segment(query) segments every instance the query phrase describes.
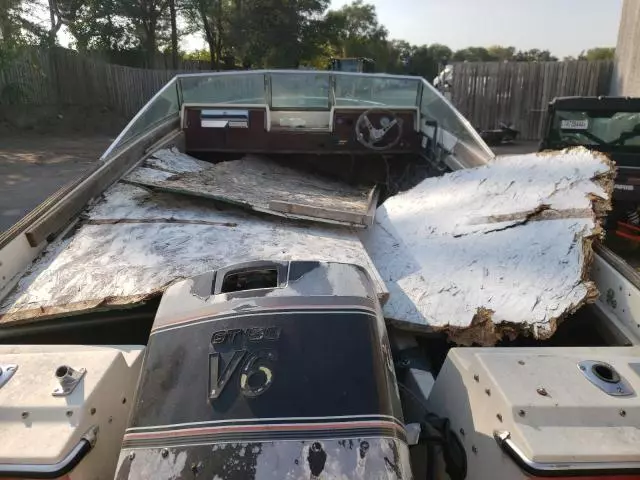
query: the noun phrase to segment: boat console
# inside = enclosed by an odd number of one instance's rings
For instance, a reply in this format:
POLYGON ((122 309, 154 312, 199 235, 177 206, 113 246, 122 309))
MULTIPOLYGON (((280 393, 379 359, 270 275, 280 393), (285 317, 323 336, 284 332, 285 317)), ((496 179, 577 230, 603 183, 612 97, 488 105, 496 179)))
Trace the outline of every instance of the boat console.
POLYGON ((335 107, 323 111, 285 110, 272 110, 267 106, 199 105, 185 104, 182 111, 182 126, 185 136, 185 150, 191 153, 216 152, 266 153, 275 154, 301 153, 324 154, 370 154, 374 152, 389 154, 415 154, 419 152, 421 136, 418 127, 418 107, 335 107))

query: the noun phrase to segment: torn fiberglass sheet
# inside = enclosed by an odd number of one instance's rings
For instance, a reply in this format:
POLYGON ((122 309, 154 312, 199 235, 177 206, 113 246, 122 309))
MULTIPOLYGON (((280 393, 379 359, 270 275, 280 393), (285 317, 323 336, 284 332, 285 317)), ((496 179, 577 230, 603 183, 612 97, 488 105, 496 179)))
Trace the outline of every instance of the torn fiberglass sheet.
POLYGON ((487 166, 460 171, 425 180, 412 189, 389 199, 378 209, 374 226, 361 234, 363 242, 389 290, 391 297, 383 309, 387 318, 403 327, 428 331, 443 331, 459 343, 493 344, 503 335, 526 331, 539 338, 546 338, 554 332, 559 320, 585 303, 595 300, 597 292, 587 275, 591 257, 591 239, 601 234, 598 218, 609 208, 612 189, 613 165, 605 156, 582 149, 559 152, 502 157, 487 166))
POLYGON ((238 160, 209 164, 180 153, 163 150, 155 153, 154 157, 128 175, 124 180, 131 183, 164 191, 206 198, 277 216, 350 226, 364 227, 372 223, 377 199, 374 187, 356 187, 284 166, 265 158, 254 156, 248 156, 238 160), (176 173, 183 162, 190 168, 176 173))
POLYGON ((167 285, 177 280, 236 263, 267 259, 282 260, 299 259, 355 263, 365 268, 374 280, 380 298, 384 301, 386 290, 354 230, 347 228, 298 224, 282 219, 263 219, 249 213, 232 209, 219 210, 208 202, 183 196, 149 191, 132 185, 117 183, 106 192, 102 201, 87 211, 82 225, 69 237, 51 244, 20 281, 16 289, 0 306, 0 322, 5 323, 85 312, 95 308, 108 308, 118 305, 134 304, 162 293, 167 285))

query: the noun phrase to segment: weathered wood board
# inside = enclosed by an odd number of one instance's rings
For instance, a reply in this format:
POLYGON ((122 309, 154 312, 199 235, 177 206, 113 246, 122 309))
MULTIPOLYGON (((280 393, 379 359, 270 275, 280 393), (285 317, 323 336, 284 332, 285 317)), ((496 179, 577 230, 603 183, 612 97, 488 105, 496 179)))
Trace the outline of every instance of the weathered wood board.
POLYGON ((378 208, 374 227, 362 233, 363 242, 390 291, 390 298, 384 308, 385 316, 405 328, 429 331, 443 331, 459 343, 494 344, 501 336, 526 331, 539 338, 549 337, 563 317, 585 303, 595 300, 597 291, 587 276, 591 258, 591 239, 601 233, 598 216, 608 209, 612 188, 613 166, 606 157, 579 148, 570 151, 503 157, 486 166, 427 179, 411 190, 391 198, 378 208))
POLYGON ((90 310, 94 308, 135 303, 161 293, 167 285, 177 280, 234 263, 260 259, 288 260, 301 259, 355 263, 364 267, 374 279, 381 300, 386 300, 387 290, 353 229, 302 225, 281 219, 263 219, 249 213, 228 208, 224 211, 211 206, 209 202, 183 196, 149 191, 135 186, 119 183, 109 189, 101 202, 88 210, 83 224, 70 238, 53 243, 20 281, 16 290, 0 307, 0 323, 8 323, 90 310))
POLYGON ((180 153, 165 150, 155 153, 154 158, 132 172, 124 180, 128 182, 164 191, 207 198, 282 217, 361 227, 370 226, 373 221, 371 205, 376 201, 375 187, 354 187, 346 184, 289 168, 264 158, 248 156, 238 160, 209 164, 180 153), (179 170, 183 163, 187 168, 179 170))

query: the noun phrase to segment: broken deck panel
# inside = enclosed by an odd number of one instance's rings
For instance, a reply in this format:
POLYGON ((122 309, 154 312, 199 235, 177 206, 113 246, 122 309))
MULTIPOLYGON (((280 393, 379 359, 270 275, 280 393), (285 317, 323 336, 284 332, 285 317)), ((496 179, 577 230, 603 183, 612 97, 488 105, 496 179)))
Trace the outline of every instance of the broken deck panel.
POLYGON ((175 146, 169 149, 161 149, 153 153, 145 162, 149 167, 174 173, 196 172, 213 167, 212 163, 202 161, 184 153, 179 151, 175 146))
POLYGON ((148 161, 124 178, 128 182, 164 191, 207 198, 282 217, 361 227, 371 225, 373 220, 371 205, 376 202, 375 187, 356 187, 289 168, 270 160, 254 156, 248 156, 238 160, 209 164, 193 159, 185 163, 191 169, 175 174, 183 158, 175 160, 176 156, 191 158, 187 155, 165 150, 155 154, 156 158, 148 161))
POLYGON ((116 184, 107 191, 103 201, 88 210, 84 224, 69 238, 52 244, 19 282, 17 289, 0 307, 0 322, 5 323, 87 311, 93 308, 132 304, 161 293, 167 285, 180 279, 239 262, 269 259, 280 260, 301 259, 355 263, 364 267, 374 279, 380 297, 384 300, 388 292, 353 229, 298 225, 283 219, 266 220, 242 211, 221 211, 200 201, 176 195, 152 192, 130 185, 116 184))
POLYGON ((493 344, 501 335, 521 331, 532 332, 537 338, 546 338, 554 332, 559 319, 596 297, 595 286, 586 278, 591 256, 591 240, 600 230, 594 209, 601 214, 608 207, 612 186, 612 164, 604 156, 578 149, 550 154, 503 157, 486 166, 427 179, 411 190, 387 200, 378 210, 374 227, 362 233, 364 244, 390 291, 390 299, 384 308, 385 316, 404 327, 429 331, 445 331, 459 343, 493 344))

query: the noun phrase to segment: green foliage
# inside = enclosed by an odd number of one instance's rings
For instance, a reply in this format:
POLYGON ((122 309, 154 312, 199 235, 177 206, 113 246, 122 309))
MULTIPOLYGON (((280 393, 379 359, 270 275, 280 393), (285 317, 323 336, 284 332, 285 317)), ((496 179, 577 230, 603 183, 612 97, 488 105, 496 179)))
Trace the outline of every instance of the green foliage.
POLYGON ((108 55, 113 52, 136 49, 140 43, 135 34, 134 26, 119 8, 117 0, 83 0, 81 6, 74 11, 72 16, 67 17, 65 22, 74 39, 74 45, 77 50, 83 52, 96 52, 108 55))
POLYGON ((586 53, 581 53, 578 59, 581 60, 595 61, 596 60, 613 60, 615 56, 615 48, 611 47, 598 47, 587 50, 586 53))
POLYGON ((491 58, 495 61, 513 61, 516 54, 516 48, 512 46, 506 47, 496 45, 490 46, 487 50, 487 52, 491 58))
POLYGON ((14 49, 26 44, 42 44, 46 43, 47 32, 45 28, 37 23, 34 19, 37 14, 37 5, 31 0, 0 0, 0 49, 14 49))
POLYGON ((488 48, 480 47, 469 47, 456 51, 451 58, 455 61, 463 61, 476 62, 481 61, 485 62, 494 61, 514 61, 523 62, 536 61, 540 62, 545 61, 558 61, 557 57, 555 57, 547 50, 532 49, 525 51, 516 51, 515 47, 492 46, 488 48))
POLYGON ((541 51, 537 49, 533 49, 526 51, 520 51, 515 54, 514 61, 535 61, 539 62, 548 61, 558 61, 557 57, 551 55, 551 53, 547 50, 541 51))
POLYGON ((186 60, 191 60, 211 62, 211 57, 210 52, 206 49, 201 49, 193 51, 183 54, 182 57, 186 60))
POLYGON ((389 46, 387 29, 379 23, 374 5, 364 4, 362 0, 356 0, 352 4, 347 5, 336 11, 327 12, 326 20, 331 29, 332 35, 331 41, 343 57, 360 57, 375 58, 377 62, 384 61, 387 56, 389 46))

